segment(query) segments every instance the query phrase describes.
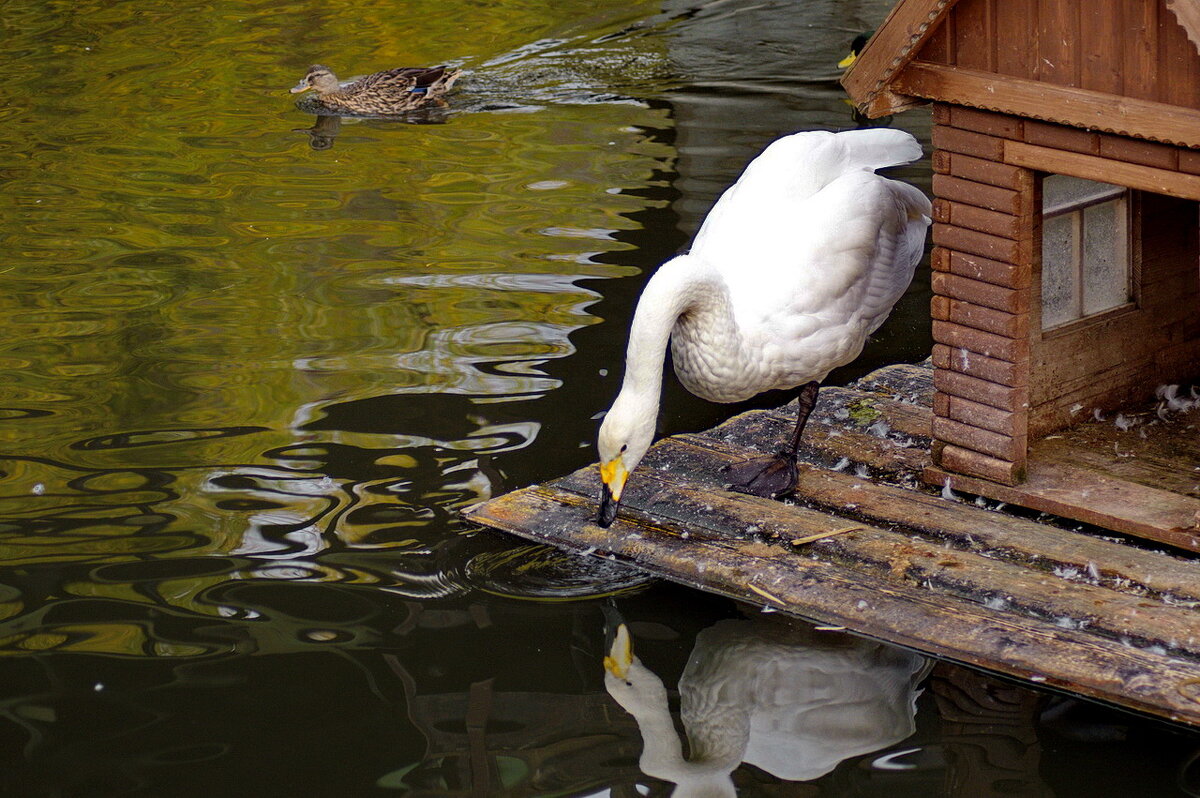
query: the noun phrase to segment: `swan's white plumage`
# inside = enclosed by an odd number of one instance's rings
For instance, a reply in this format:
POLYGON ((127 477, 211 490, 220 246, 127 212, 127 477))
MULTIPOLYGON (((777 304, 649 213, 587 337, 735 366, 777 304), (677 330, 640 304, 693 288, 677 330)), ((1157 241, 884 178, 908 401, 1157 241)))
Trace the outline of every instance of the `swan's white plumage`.
POLYGON ((921 146, 910 134, 889 128, 839 132, 804 132, 778 139, 756 158, 711 209, 688 253, 666 262, 647 282, 632 324, 621 391, 601 426, 599 445, 602 465, 620 459, 623 474, 633 469, 651 443, 659 402, 665 350, 669 339, 676 373, 688 391, 711 401, 734 403, 771 389, 785 389, 824 379, 828 372, 857 358, 868 335, 878 329, 908 286, 922 253, 932 210, 928 199, 915 187, 874 174, 875 169, 909 163, 921 157, 921 146))
POLYGON ((622 676, 608 668, 605 688, 637 721, 644 740, 640 766, 645 773, 677 784, 676 796, 734 796, 731 773, 745 761, 785 780, 812 780, 832 771, 844 759, 884 748, 913 734, 916 701, 928 664, 922 656, 847 635, 820 633, 785 620, 773 622, 760 618, 723 621, 700 633, 679 683, 680 712, 689 743, 690 756, 685 759, 670 715, 667 691, 661 680, 630 653, 631 664, 622 676))

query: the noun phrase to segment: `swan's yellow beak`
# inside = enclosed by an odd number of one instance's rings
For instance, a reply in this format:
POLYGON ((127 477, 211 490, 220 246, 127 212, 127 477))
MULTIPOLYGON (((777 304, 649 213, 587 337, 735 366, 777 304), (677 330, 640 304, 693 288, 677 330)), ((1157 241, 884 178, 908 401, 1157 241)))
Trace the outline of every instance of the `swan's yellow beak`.
POLYGON ((600 470, 602 482, 602 494, 597 521, 599 525, 605 528, 610 527, 616 517, 621 496, 628 477, 629 473, 619 456, 601 465, 600 470))
POLYGON ((633 660, 632 641, 626 626, 622 623, 618 627, 608 656, 604 658, 603 663, 606 670, 614 676, 622 680, 627 680, 628 673, 633 660))
POLYGON ((852 51, 837 64, 838 68, 844 69, 849 67, 854 64, 857 59, 857 54, 852 51))

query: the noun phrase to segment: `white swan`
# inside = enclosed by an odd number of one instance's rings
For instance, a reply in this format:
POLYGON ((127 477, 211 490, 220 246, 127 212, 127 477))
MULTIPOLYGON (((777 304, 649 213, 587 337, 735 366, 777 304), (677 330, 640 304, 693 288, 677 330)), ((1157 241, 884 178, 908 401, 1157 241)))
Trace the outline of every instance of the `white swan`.
POLYGON ((645 774, 675 783, 674 798, 736 795, 731 775, 744 761, 787 781, 808 781, 829 773, 843 760, 893 745, 915 732, 915 703, 930 663, 921 656, 880 643, 835 633, 820 633, 796 622, 755 620, 724 620, 700 633, 679 683, 680 711, 691 754, 685 759, 669 708, 667 691, 661 679, 635 658, 626 626, 619 626, 610 651, 604 661, 606 690, 636 720, 644 742, 638 766, 645 774))
POLYGON ((915 187, 874 174, 875 169, 909 163, 922 157, 921 145, 909 134, 894 129, 865 129, 837 133, 805 131, 776 140, 752 162, 709 212, 689 252, 664 263, 645 285, 631 327, 622 389, 601 425, 598 442, 603 490, 598 524, 611 525, 627 479, 652 442, 659 405, 665 352, 669 339, 676 373, 687 390, 710 401, 734 403, 771 389, 798 389, 799 413, 790 444, 776 456, 755 459, 731 471, 735 489, 772 498, 795 488, 797 451, 804 424, 816 400, 818 384, 833 369, 857 358, 868 335, 879 327, 908 286, 923 250, 931 213, 930 201, 915 187))

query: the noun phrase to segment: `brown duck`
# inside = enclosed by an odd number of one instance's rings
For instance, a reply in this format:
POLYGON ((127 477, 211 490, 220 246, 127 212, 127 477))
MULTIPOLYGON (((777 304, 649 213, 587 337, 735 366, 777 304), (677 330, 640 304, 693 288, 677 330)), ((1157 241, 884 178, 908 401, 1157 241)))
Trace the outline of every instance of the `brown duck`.
POLYGON ((298 93, 313 89, 322 105, 335 112, 361 114, 394 115, 429 107, 445 106, 444 96, 461 74, 460 70, 444 67, 403 67, 371 74, 344 84, 340 84, 334 73, 325 66, 313 65, 290 93, 298 93))

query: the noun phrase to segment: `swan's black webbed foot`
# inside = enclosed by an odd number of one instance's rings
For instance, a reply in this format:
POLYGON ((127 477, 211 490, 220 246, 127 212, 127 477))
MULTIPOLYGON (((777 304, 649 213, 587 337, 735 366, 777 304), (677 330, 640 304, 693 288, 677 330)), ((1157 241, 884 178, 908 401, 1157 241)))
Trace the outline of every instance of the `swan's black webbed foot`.
POLYGON ((729 489, 738 492, 773 499, 793 492, 798 482, 798 466, 795 458, 784 451, 775 455, 755 458, 736 464, 726 466, 724 470, 731 480, 729 489))

